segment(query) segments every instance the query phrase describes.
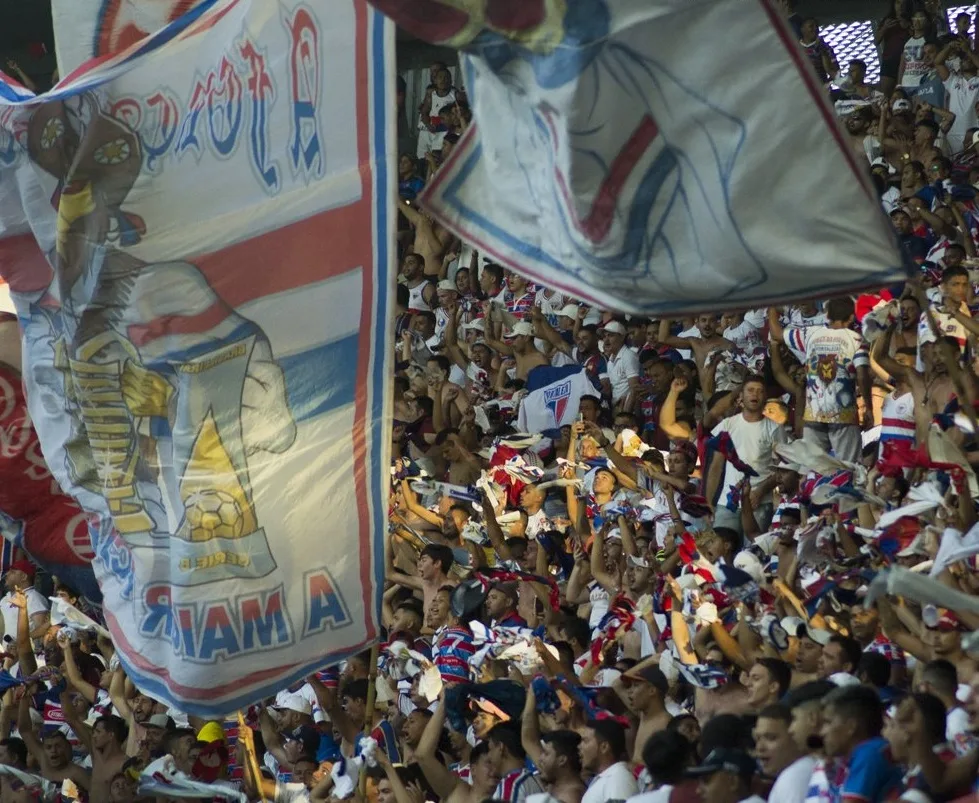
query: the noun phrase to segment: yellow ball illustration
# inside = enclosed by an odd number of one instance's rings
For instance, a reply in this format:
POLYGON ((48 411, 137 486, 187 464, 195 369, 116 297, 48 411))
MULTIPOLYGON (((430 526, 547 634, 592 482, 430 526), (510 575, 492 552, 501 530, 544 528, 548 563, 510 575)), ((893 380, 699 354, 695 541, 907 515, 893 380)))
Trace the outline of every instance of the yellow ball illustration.
POLYGON ((242 535, 244 527, 242 510, 232 495, 222 490, 212 489, 194 493, 185 501, 185 514, 192 541, 206 541, 216 538, 237 538, 242 535))

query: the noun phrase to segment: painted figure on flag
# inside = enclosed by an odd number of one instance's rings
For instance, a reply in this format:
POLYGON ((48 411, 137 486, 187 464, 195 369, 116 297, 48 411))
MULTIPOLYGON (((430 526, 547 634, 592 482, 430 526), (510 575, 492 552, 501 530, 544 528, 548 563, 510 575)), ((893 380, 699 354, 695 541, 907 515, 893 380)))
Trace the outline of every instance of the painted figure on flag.
POLYGON ((51 201, 58 214, 57 241, 52 259, 58 277, 31 305, 32 320, 47 320, 57 368, 61 373, 74 425, 68 445, 68 474, 78 487, 106 497, 116 530, 130 548, 164 548, 175 554, 173 584, 195 586, 228 576, 263 577, 276 566, 256 513, 247 460, 256 452, 282 453, 292 445, 297 429, 286 396, 284 379, 263 331, 223 302, 197 267, 183 261, 148 264, 122 249, 138 245, 150 225, 163 225, 125 212, 125 202, 140 173, 144 158, 139 136, 122 121, 105 113, 92 93, 71 101, 39 105, 27 126, 27 147, 33 161, 56 180, 51 201), (98 286, 90 303, 81 303, 96 282, 98 286))

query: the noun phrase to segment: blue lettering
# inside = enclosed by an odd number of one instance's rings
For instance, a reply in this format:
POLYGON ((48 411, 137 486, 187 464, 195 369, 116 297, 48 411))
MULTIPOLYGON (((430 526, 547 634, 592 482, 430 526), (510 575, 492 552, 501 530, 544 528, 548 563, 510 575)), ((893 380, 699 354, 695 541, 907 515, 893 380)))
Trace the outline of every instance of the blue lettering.
POLYGON ((207 99, 209 128, 212 141, 219 155, 225 157, 229 156, 234 150, 237 143, 242 120, 242 85, 231 62, 224 57, 219 70, 220 79, 215 79, 215 86, 210 85, 207 99), (226 134, 222 137, 218 131, 226 128, 226 134))
POLYGON ((143 139, 143 147, 147 156, 146 165, 148 169, 153 170, 157 161, 163 157, 172 146, 177 134, 179 115, 178 103, 169 93, 158 92, 147 99, 147 105, 149 109, 156 110, 158 124, 157 128, 158 136, 153 142, 143 139))
POLYGON ((268 594, 264 600, 258 597, 251 597, 238 600, 242 618, 242 650, 247 651, 292 643, 290 629, 284 613, 282 586, 268 594))
POLYGON ((204 610, 204 620, 199 650, 197 656, 203 661, 212 661, 218 655, 230 656, 240 652, 239 641, 231 620, 231 615, 225 602, 209 603, 204 610))
POLYGON ((302 168, 307 177, 321 177, 324 171, 324 163, 322 155, 317 110, 320 94, 319 32, 313 18, 307 9, 300 7, 288 25, 292 44, 291 53, 291 74, 293 113, 293 143, 290 151, 294 168, 297 172, 302 168))
POLYGON ((269 156, 270 148, 268 122, 268 110, 275 98, 275 90, 264 53, 259 53, 252 42, 246 41, 238 50, 249 66, 247 85, 252 107, 250 134, 252 159, 260 178, 273 193, 278 192, 280 185, 279 172, 274 162, 270 163, 269 156))
POLYGON ((304 630, 304 637, 327 629, 334 630, 349 624, 351 620, 343 600, 335 589, 335 585, 324 569, 308 574, 305 579, 305 586, 307 591, 308 609, 304 630))

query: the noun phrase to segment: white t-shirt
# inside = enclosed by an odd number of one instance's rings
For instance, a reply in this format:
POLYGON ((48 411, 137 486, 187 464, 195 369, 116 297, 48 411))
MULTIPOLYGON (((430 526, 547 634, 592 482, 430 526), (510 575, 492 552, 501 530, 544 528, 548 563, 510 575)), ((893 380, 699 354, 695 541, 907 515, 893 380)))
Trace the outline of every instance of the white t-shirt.
POLYGON ((961 150, 965 133, 968 129, 979 126, 979 117, 976 112, 975 105, 979 97, 979 76, 969 77, 956 73, 949 76, 943 84, 948 92, 946 107, 956 115, 953 123, 947 135, 953 151, 961 150))
POLYGON ((923 77, 930 69, 923 56, 923 51, 926 41, 924 37, 912 37, 905 43, 903 52, 904 62, 904 69, 901 86, 906 87, 918 87, 923 77))
POLYGON ((805 328, 787 327, 784 332, 784 341, 791 349, 804 352, 807 376, 805 422, 825 424, 858 424, 856 368, 869 366, 868 350, 861 336, 849 329, 834 329, 827 326, 805 328))
POLYGON ((614 357, 605 354, 611 388, 613 403, 625 398, 629 391, 629 379, 639 376, 639 360, 637 354, 627 347, 623 345, 614 357))
POLYGON ((750 353, 759 348, 764 348, 765 344, 762 335, 763 330, 766 320, 766 310, 752 310, 745 313, 744 319, 738 326, 725 328, 721 336, 734 343, 737 348, 746 353, 750 353))
POLYGON ((969 718, 967 713, 963 707, 958 706, 947 712, 946 723, 946 739, 948 742, 957 743, 957 739, 964 733, 969 733, 969 718))
MULTIPOLYGON (((3 618, 4 634, 16 640, 19 609, 12 602, 12 592, 7 592, 0 601, 0 612, 3 618)), ((50 607, 49 601, 32 587, 27 587, 24 591, 27 601, 27 610, 29 618, 35 614, 47 612, 50 607)))
POLYGON ((674 787, 671 785, 664 785, 652 791, 642 793, 629 799, 626 803, 669 803, 671 794, 674 787))
MULTIPOLYGON (((724 432, 728 432, 740 460, 754 468, 759 477, 751 479, 753 484, 760 483, 771 475, 775 445, 786 442, 786 436, 783 428, 766 417, 756 422, 745 421, 743 413, 723 419, 713 430, 712 435, 716 436, 724 432)), ((724 484, 721 490, 718 504, 724 505, 733 486, 742 480, 743 475, 729 461, 725 468, 724 484)))
POLYGON ((614 801, 624 801, 638 794, 638 785, 628 765, 624 762, 618 762, 612 765, 595 777, 585 792, 581 803, 610 803, 614 801))
POLYGON ((309 792, 303 783, 276 783, 274 803, 307 803, 310 799, 309 792))
POLYGON ((803 756, 784 769, 778 776, 769 795, 769 799, 781 803, 803 803, 805 799, 816 760, 810 756, 803 756))
MULTIPOLYGON (((968 339, 968 330, 941 305, 936 305, 931 308, 934 314, 936 326, 943 336, 956 338, 960 349, 964 349, 968 339)), ((920 313, 917 332, 918 336, 917 343, 918 355, 916 361, 917 370, 924 371, 924 364, 920 354, 921 346, 927 343, 932 343, 936 340, 926 313, 920 313)))

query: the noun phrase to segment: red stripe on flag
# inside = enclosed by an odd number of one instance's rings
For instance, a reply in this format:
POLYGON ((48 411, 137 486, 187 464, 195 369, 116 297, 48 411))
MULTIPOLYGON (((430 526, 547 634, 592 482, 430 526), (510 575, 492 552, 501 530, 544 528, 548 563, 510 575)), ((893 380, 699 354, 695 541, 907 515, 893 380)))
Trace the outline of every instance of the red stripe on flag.
POLYGON ((172 315, 159 318, 147 324, 129 326, 127 331, 129 338, 135 346, 141 347, 152 341, 165 336, 195 334, 203 333, 212 329, 228 318, 232 311, 224 303, 219 301, 200 314, 189 316, 172 315))

